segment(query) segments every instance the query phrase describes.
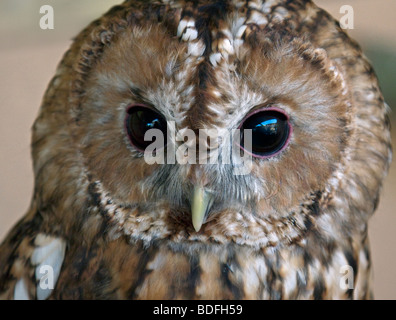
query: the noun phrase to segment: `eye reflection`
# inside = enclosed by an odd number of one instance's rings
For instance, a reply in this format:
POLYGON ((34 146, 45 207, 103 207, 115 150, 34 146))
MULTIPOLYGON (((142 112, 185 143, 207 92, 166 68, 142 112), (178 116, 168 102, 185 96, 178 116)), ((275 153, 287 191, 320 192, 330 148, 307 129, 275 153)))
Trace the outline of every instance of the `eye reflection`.
POLYGON ((247 118, 243 123, 241 127, 241 145, 246 151, 251 152, 253 156, 260 157, 268 157, 277 153, 283 149, 286 145, 290 134, 290 128, 287 116, 281 112, 273 110, 263 110, 263 111, 255 113, 247 118), (243 143, 243 130, 250 129, 252 130, 252 146, 251 150, 245 149, 243 143))
POLYGON ((140 150, 144 151, 148 145, 152 144, 152 141, 145 141, 144 137, 147 131, 151 129, 158 129, 162 131, 166 138, 167 124, 165 118, 158 112, 148 107, 142 106, 133 106, 128 110, 128 114, 126 120, 126 127, 128 135, 133 145, 140 150))

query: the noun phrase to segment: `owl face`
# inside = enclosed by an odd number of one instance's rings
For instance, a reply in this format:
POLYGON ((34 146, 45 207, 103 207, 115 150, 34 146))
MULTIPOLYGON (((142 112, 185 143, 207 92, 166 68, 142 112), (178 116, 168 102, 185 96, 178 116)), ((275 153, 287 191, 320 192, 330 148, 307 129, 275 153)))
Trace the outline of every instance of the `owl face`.
MULTIPOLYGON (((198 4, 193 14, 182 17, 189 9, 167 8, 161 19, 146 17, 143 22, 137 14, 129 20, 111 20, 106 28, 94 31, 80 49, 80 59, 76 66, 77 76, 73 84, 73 134, 81 152, 83 162, 100 206, 117 232, 123 232, 135 240, 153 241, 159 239, 168 239, 175 242, 222 243, 233 242, 255 246, 297 241, 311 222, 311 209, 336 187, 350 133, 350 97, 339 67, 328 58, 326 52, 292 33, 285 34, 273 26, 247 24, 242 12, 198 4), (198 135, 201 130, 214 130, 222 133, 252 128, 251 147, 235 149, 252 156, 246 174, 236 174, 235 152, 230 154, 227 162, 202 163, 200 155, 196 155, 195 163, 180 163, 148 164, 144 156, 144 149, 148 145, 143 138, 149 127, 164 132, 164 146, 172 145, 174 151, 186 142, 183 138, 172 140, 170 136, 178 137, 187 130, 198 135), (276 123, 277 135, 273 136, 257 127, 276 123)), ((204 144, 205 158, 216 152, 224 154, 230 142, 219 133, 213 146, 208 145, 207 139, 196 139, 196 151, 204 144)), ((171 152, 166 147, 165 158, 171 152)))

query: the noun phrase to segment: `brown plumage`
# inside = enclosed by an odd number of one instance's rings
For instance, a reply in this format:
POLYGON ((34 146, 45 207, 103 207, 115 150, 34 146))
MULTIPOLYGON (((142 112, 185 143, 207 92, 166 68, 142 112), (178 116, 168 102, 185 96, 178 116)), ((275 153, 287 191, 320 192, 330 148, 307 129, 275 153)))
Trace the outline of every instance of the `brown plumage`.
MULTIPOLYGON (((0 297, 6 299, 348 299, 371 298, 371 264, 366 225, 377 206, 382 182, 387 172, 391 156, 389 124, 386 106, 373 70, 357 44, 347 36, 335 20, 308 0, 226 1, 138 1, 134 0, 115 7, 80 33, 63 59, 45 95, 40 113, 34 125, 32 145, 35 179, 34 195, 29 212, 10 232, 0 248, 0 297), (175 131, 209 129, 237 129, 255 114, 275 114, 286 121, 290 129, 287 143, 271 154, 253 158, 249 174, 234 175, 235 164, 148 164, 139 149, 130 140, 125 125, 132 106, 144 105, 174 124, 175 131), (211 197, 206 216, 194 224, 195 197, 200 189, 211 197), (40 288, 40 267, 50 265, 54 270, 54 290, 40 288), (345 288, 340 282, 344 265, 353 268, 353 289, 345 288)), ((226 149, 225 143, 220 139, 208 154, 226 149)))

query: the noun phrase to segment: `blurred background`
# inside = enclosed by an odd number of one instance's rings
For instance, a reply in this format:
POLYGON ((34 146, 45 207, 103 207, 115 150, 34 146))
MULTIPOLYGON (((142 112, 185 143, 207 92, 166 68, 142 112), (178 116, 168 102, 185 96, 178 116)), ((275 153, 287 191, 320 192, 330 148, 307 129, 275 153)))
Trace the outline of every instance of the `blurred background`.
MULTIPOLYGON (((30 154, 30 129, 38 112, 43 94, 63 54, 70 45, 73 37, 92 20, 98 17, 112 6, 123 1, 121 0, 0 0, 0 180, 0 242, 6 233, 28 209, 33 188, 33 178, 30 154), (55 18, 55 30, 40 30, 39 23, 41 16, 39 10, 42 5, 50 5, 54 8, 55 18)), ((396 107, 396 22, 394 17, 396 10, 396 0, 315 0, 317 4, 339 19, 344 15, 339 12, 342 5, 351 5, 354 10, 354 29, 347 32, 361 44, 366 54, 372 62, 379 78, 386 100, 394 111, 396 107)), ((376 299, 396 299, 396 169, 394 161, 384 187, 379 208, 370 225, 370 235, 374 268, 375 283, 374 290, 376 299)), ((395 127, 395 111, 391 117, 395 127)), ((395 146, 396 136, 393 132, 393 141, 395 146)))

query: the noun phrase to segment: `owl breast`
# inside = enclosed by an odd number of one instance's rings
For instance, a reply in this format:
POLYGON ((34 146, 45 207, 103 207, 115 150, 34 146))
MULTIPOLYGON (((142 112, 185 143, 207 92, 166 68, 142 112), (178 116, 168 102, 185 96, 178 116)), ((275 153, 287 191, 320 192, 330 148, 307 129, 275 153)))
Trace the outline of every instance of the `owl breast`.
POLYGON ((138 244, 132 247, 120 240, 112 242, 104 251, 100 245, 91 248, 79 247, 66 255, 63 270, 52 296, 55 299, 161 299, 165 300, 174 299, 339 299, 367 299, 371 297, 368 280, 370 278, 368 246, 365 240, 356 253, 343 248, 329 246, 317 252, 310 252, 304 245, 294 246, 284 250, 267 249, 258 251, 236 245, 203 247, 199 245, 187 244, 183 247, 175 244, 163 243, 146 248, 138 244), (351 271, 350 264, 358 271, 358 276, 351 271))

